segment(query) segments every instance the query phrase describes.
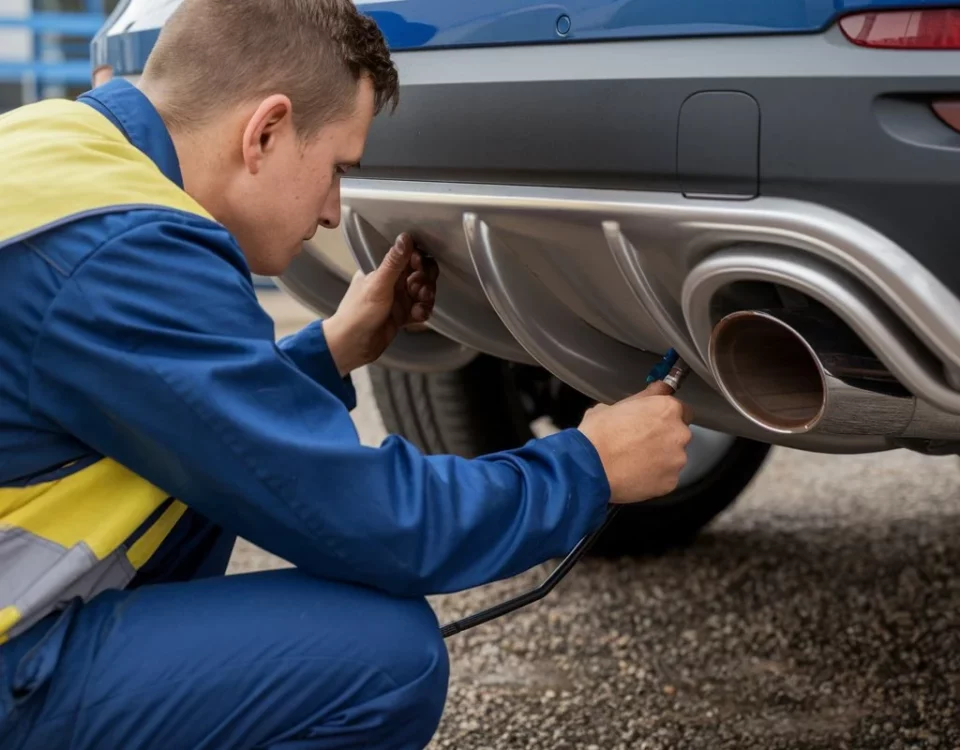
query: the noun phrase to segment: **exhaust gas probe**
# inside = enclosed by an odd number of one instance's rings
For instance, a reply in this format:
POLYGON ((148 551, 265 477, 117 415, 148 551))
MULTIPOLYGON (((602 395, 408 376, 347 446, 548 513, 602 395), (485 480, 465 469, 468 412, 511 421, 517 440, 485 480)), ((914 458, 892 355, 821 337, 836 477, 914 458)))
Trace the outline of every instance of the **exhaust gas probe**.
MULTIPOLYGON (((612 505, 608 511, 605 520, 598 529, 581 539, 573 549, 540 585, 518 596, 466 617, 443 626, 441 630, 442 637, 446 638, 503 616, 544 598, 570 571, 608 527, 623 505, 612 505)), ((690 370, 674 350, 670 349, 647 377, 647 384, 660 380, 670 387, 675 394, 690 370)))

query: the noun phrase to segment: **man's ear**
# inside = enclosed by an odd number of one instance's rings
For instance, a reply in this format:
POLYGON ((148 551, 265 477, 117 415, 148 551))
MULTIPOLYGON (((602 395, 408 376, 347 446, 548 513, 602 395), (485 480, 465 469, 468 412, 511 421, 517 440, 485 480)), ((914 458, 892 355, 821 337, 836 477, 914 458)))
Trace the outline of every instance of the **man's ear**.
POLYGON ((274 94, 263 100, 251 114, 244 129, 242 140, 242 155, 246 167, 251 174, 257 174, 261 167, 263 160, 275 149, 279 139, 294 134, 292 104, 287 96, 280 94, 274 94))

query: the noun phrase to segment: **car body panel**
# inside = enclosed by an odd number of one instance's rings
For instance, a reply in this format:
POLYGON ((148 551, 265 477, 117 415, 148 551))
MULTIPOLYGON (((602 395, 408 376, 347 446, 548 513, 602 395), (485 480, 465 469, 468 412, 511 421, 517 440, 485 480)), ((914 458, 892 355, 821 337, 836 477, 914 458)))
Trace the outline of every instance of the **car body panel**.
MULTIPOLYGON (((378 23, 393 51, 408 50, 595 41, 709 36, 786 34, 823 31, 842 15, 869 9, 897 8, 903 5, 897 0, 706 0, 568 0, 564 2, 543 2, 539 0, 475 0, 466 3, 447 0, 355 0, 355 4, 378 23)), ((139 74, 163 24, 183 0, 128 0, 121 2, 92 46, 94 66, 110 63, 119 75, 139 74)), ((913 0, 911 7, 941 7, 944 0, 913 0)))

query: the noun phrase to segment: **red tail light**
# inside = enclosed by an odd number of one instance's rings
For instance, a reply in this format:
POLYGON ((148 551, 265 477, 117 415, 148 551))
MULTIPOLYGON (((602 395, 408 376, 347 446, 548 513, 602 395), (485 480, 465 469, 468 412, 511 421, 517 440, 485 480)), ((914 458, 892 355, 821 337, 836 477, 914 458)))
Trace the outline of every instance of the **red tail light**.
POLYGON ((932 106, 937 115, 947 124, 960 133, 960 99, 948 99, 934 102, 932 106))
POLYGON ((960 50, 960 9, 926 9, 922 10, 874 11, 860 13, 844 17, 839 22, 840 28, 850 41, 861 46, 874 48, 928 50, 960 50))

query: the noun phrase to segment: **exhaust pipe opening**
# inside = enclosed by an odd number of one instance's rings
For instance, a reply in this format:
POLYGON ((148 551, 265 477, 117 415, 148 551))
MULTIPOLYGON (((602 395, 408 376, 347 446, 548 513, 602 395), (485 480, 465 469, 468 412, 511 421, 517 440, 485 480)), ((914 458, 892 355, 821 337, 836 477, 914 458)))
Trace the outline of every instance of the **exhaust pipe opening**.
POLYGON ((804 433, 813 429, 821 419, 826 405, 826 385, 824 373, 815 352, 795 329, 772 315, 761 311, 744 311, 730 314, 721 320, 715 328, 710 345, 710 357, 716 378, 728 399, 746 416, 756 423, 774 432, 790 434, 804 433))
POLYGON ((827 434, 888 436, 893 442, 918 439, 960 446, 960 415, 944 412, 911 394, 893 375, 862 339, 833 312, 815 303, 781 308, 735 310, 719 320, 714 329, 709 343, 709 363, 717 383, 730 403, 745 417, 769 431, 782 434, 799 434, 814 431, 827 434))

